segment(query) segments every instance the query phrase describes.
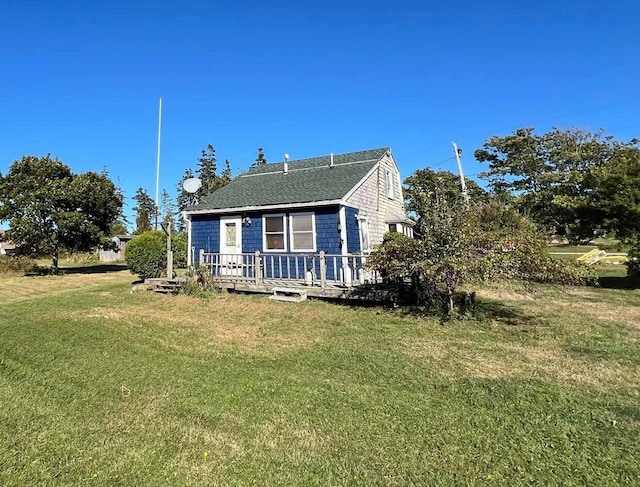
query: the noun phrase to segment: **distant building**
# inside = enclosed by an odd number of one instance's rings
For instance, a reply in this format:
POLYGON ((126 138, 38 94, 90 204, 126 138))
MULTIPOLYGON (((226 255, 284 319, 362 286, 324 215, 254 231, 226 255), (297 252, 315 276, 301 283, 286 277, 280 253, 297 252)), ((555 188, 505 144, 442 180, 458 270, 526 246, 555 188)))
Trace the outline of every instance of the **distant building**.
POLYGON ((14 243, 5 239, 5 230, 0 230, 0 255, 12 255, 15 251, 16 247, 14 243))
POLYGON ((110 262, 125 261, 125 251, 126 245, 135 235, 116 235, 112 239, 116 246, 116 250, 110 250, 100 249, 100 253, 99 258, 101 262, 110 262))

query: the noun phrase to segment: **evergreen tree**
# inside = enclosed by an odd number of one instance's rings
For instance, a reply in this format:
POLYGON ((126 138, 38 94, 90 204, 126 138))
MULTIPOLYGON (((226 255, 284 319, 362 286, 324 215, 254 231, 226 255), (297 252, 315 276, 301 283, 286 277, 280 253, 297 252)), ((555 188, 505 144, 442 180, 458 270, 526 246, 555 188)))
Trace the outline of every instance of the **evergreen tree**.
MULTIPOLYGON (((189 193, 184 189, 183 184, 185 180, 193 178, 194 176, 192 169, 188 168, 185 172, 177 187, 178 196, 177 197, 177 212, 180 213, 189 207, 196 205, 199 201, 197 193, 189 193)), ((180 232, 184 231, 186 227, 183 219, 179 215, 176 219, 177 227, 177 231, 180 232)))
POLYGON ((257 150, 257 155, 256 159, 252 165, 253 166, 258 166, 260 165, 267 164, 267 160, 265 156, 264 149, 260 146, 257 150))
POLYGON ((136 206, 132 209, 136 212, 136 229, 135 233, 138 234, 142 233, 153 228, 153 222, 155 222, 156 212, 156 206, 154 200, 149 195, 145 188, 139 187, 132 199, 136 202, 136 206))
POLYGON ((116 191, 123 203, 120 213, 117 219, 112 226, 110 232, 111 236, 121 235, 125 235, 129 232, 128 228, 129 222, 127 215, 125 213, 126 201, 126 197, 122 188, 120 178, 118 178, 116 187, 116 191))
POLYGON ((176 210, 176 206, 173 201, 173 200, 167 191, 164 188, 161 194, 160 214, 160 218, 161 222, 171 228, 172 233, 175 233, 176 210))
POLYGON ((198 168, 196 172, 201 182, 201 187, 197 193, 198 198, 201 199, 224 186, 232 180, 231 171, 229 160, 225 160, 225 164, 221 174, 217 174, 217 161, 214 146, 209 144, 202 150, 201 155, 198 159, 198 168))
POLYGON ((228 159, 225 159, 225 163, 222 171, 220 175, 218 183, 219 183, 217 189, 221 188, 233 180, 231 171, 230 162, 228 159))
POLYGON ((217 167, 216 151, 212 144, 208 144, 205 149, 202 150, 201 155, 198 159, 198 168, 196 172, 202 184, 198 194, 200 198, 204 197, 213 192, 217 187, 217 181, 218 177, 216 173, 217 167))

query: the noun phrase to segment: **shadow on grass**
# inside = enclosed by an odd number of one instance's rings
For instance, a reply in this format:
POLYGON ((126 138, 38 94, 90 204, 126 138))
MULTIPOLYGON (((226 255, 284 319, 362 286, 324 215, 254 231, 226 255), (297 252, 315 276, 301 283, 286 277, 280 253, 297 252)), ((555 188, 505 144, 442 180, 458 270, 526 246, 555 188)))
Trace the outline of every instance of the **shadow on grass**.
POLYGON ((402 306, 397 310, 401 315, 408 316, 430 316, 440 318, 441 325, 450 322, 468 320, 483 322, 489 322, 509 326, 526 326, 530 327, 542 324, 540 317, 523 312, 518 307, 497 301, 491 301, 477 300, 472 304, 456 303, 456 310, 451 314, 448 313, 448 308, 445 303, 435 303, 430 306, 416 306, 414 305, 402 306))
POLYGON ((505 325, 514 326, 532 326, 541 324, 540 317, 524 313, 515 306, 509 305, 496 301, 479 301, 473 310, 472 314, 474 318, 483 320, 490 319, 505 325))
POLYGON ((598 287, 609 289, 636 289, 640 288, 640 276, 605 276, 598 278, 598 287))
POLYGON ((60 274, 93 274, 100 273, 119 272, 128 269, 126 264, 98 264, 94 265, 86 266, 64 267, 60 267, 60 274))

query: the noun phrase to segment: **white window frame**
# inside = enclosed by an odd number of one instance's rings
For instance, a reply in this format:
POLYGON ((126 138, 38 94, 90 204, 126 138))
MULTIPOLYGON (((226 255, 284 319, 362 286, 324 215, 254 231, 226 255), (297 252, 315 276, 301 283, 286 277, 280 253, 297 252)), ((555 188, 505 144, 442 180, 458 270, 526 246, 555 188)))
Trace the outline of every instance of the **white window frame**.
POLYGON ((395 199, 395 181, 394 172, 389 168, 385 168, 384 171, 385 191, 386 197, 392 200, 395 199))
POLYGON ((293 213, 289 215, 289 236, 290 248, 291 252, 316 252, 316 235, 315 212, 302 212, 300 213, 293 213), (294 246, 295 242, 294 237, 294 233, 309 233, 308 231, 302 232, 294 232, 293 218, 298 216, 311 216, 311 226, 312 242, 313 244, 311 248, 295 248, 294 246))
POLYGON ((363 254, 367 254, 371 252, 370 235, 370 231, 368 223, 368 219, 366 216, 358 215, 357 217, 360 246, 360 250, 363 254), (363 224, 366 228, 367 231, 363 232, 363 224))
MULTIPOLYGON (((262 216, 262 225, 263 247, 263 251, 272 253, 285 252, 287 251, 287 221, 286 214, 282 213, 280 214, 266 214, 262 216), (281 218, 283 223, 283 227, 282 234, 283 235, 284 247, 281 249, 267 249, 267 242, 266 219, 269 218, 277 218, 277 217, 281 218)), ((275 234, 276 232, 272 232, 270 234, 275 234)))

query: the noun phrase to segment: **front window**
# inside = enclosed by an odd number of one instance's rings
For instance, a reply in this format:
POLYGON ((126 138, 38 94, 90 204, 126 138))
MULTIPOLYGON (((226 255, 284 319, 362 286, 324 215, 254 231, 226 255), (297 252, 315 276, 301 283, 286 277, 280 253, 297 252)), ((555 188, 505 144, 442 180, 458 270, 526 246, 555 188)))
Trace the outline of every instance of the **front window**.
POLYGON ((294 214, 290 216, 291 240, 291 251, 315 251, 315 241, 314 230, 315 226, 314 215, 313 213, 307 213, 303 214, 294 214))
POLYGON ((284 215, 274 215, 272 216, 265 216, 263 220, 264 236, 264 249, 267 251, 285 250, 285 219, 284 215))

